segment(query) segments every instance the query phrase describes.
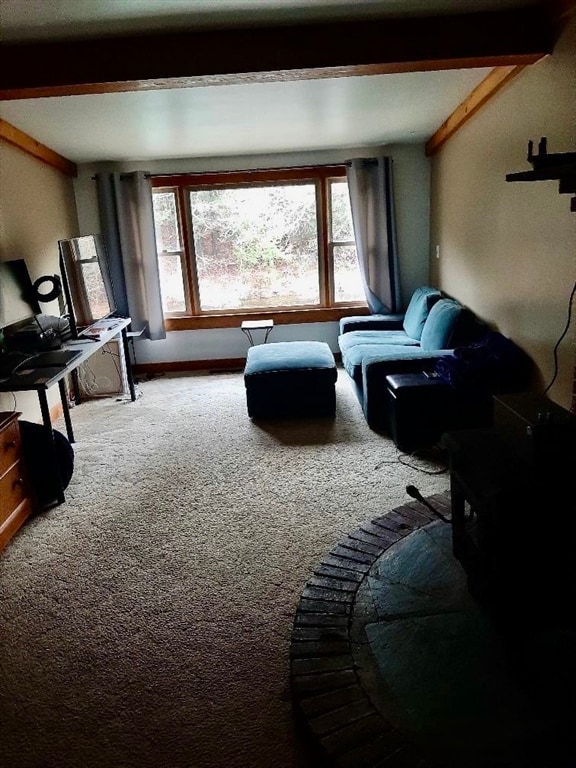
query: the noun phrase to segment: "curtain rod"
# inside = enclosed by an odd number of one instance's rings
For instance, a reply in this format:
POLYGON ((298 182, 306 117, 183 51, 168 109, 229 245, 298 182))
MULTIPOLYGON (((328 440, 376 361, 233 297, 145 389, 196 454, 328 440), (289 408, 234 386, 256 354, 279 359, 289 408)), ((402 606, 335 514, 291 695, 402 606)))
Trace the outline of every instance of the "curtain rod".
MULTIPOLYGON (((204 175, 215 174, 219 175, 256 172, 261 171, 302 170, 318 168, 339 168, 343 166, 351 166, 352 160, 335 163, 308 165, 284 166, 230 170, 185 171, 179 172, 160 172, 154 173, 148 172, 143 175, 147 178, 152 178, 156 176, 171 176, 175 177, 179 176, 204 175)), ((370 158, 359 158, 368 163, 376 163, 378 159, 370 158)), ((132 174, 129 172, 120 173, 120 178, 126 178, 132 174)), ((91 180, 97 180, 98 174, 91 177, 91 180)))
MULTIPOLYGON (((367 165, 376 164, 378 163, 379 159, 385 159, 383 158, 357 158, 357 160, 361 161, 367 165)), ((354 161, 350 160, 345 162, 344 161, 343 165, 350 167, 354 161)))
POLYGON ((306 165, 284 166, 261 167, 255 168, 248 168, 229 170, 208 170, 202 171, 195 170, 179 172, 159 172, 150 175, 154 176, 178 176, 207 175, 212 174, 219 175, 245 173, 292 170, 303 170, 319 168, 339 168, 347 164, 345 161, 337 163, 306 165))
MULTIPOLYGON (((120 174, 120 179, 127 178, 131 175, 131 172, 125 172, 120 174)), ((143 174, 145 178, 149 178, 153 176, 154 175, 148 172, 143 174)), ((91 180, 97 180, 99 174, 97 174, 93 176, 92 175, 91 180)), ((114 173, 109 171, 105 173, 114 173)))

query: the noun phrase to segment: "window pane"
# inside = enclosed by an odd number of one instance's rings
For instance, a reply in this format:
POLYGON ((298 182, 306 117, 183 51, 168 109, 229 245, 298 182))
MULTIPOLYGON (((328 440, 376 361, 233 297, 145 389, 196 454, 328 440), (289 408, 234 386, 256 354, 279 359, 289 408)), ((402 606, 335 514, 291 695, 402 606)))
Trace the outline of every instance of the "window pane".
POLYGON ((332 181, 330 184, 331 195, 332 241, 347 242, 354 241, 354 237, 352 219, 349 196, 348 185, 346 181, 332 181))
POLYGON ((365 296, 361 280, 357 259, 356 250, 354 246, 340 246, 336 245, 333 249, 334 261, 334 278, 335 302, 348 302, 365 301, 365 296))
POLYGON ((189 191, 200 298, 201 310, 265 308, 269 307, 315 305, 319 303, 318 244, 315 184, 299 184, 257 186, 189 191))
POLYGON ((180 254, 160 254, 158 262, 159 263, 160 283, 163 311, 166 313, 187 311, 183 280, 182 259, 180 254))
POLYGON ((164 251, 177 251, 181 250, 180 238, 176 208, 175 193, 171 192, 157 192, 153 194, 153 202, 157 252, 164 251))

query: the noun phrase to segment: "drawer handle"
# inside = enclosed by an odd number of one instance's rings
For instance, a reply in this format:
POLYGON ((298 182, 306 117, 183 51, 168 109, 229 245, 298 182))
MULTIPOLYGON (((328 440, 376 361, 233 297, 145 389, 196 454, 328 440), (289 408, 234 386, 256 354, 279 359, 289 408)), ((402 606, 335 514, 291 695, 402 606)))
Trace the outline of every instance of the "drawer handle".
POLYGON ((14 480, 13 484, 13 488, 23 488, 24 486, 24 482, 22 478, 17 478, 19 479, 14 480))
POLYGON ((16 446, 16 442, 15 440, 11 440, 5 443, 5 448, 8 449, 15 448, 16 446))

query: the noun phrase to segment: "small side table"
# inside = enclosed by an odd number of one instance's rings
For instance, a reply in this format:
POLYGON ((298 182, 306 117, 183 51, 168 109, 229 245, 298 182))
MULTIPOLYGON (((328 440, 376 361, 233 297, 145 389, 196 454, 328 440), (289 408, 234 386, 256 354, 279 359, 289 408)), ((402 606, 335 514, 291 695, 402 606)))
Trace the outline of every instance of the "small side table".
POLYGON ((250 342, 250 346, 254 346, 254 341, 252 335, 252 331, 257 330, 264 330, 264 338, 263 343, 266 343, 271 332, 274 326, 274 322, 271 318, 266 320, 244 321, 241 324, 241 330, 246 335, 250 342))

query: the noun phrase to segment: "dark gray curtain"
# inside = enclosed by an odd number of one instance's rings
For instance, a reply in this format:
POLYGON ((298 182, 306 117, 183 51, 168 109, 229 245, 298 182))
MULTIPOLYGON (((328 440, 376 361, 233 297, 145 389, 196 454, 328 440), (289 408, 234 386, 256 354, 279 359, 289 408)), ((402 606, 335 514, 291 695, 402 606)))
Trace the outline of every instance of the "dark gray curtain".
POLYGON ((350 197, 356 247, 367 303, 372 313, 394 313, 401 312, 402 305, 399 278, 398 259, 392 185, 392 162, 389 157, 353 159, 347 163, 347 175, 350 197))
POLYGON ((96 176, 101 229, 106 244, 117 312, 132 319, 132 329, 136 331, 144 330, 143 337, 153 340, 166 338, 163 315, 155 237, 151 185, 147 174, 140 172, 130 173, 104 173, 96 176))

